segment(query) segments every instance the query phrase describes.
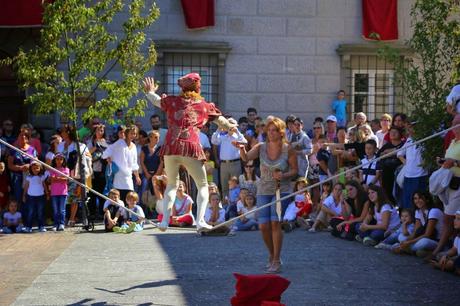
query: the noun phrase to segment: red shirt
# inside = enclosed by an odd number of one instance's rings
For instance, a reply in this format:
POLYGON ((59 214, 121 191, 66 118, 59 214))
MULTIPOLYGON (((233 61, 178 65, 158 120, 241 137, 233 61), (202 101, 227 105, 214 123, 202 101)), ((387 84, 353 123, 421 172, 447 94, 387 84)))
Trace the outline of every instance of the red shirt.
POLYGON ((175 96, 169 96, 161 100, 161 109, 166 112, 168 126, 168 130, 166 135, 164 144, 160 151, 160 155, 178 155, 195 158, 199 160, 206 160, 200 141, 200 130, 208 121, 212 120, 221 115, 221 111, 217 109, 213 103, 209 103, 203 100, 198 101, 175 96))

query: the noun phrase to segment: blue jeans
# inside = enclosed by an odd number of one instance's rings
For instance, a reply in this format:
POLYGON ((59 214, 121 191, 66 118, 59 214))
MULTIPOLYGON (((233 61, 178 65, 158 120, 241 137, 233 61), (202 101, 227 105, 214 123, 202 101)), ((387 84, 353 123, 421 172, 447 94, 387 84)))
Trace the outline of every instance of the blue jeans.
MULTIPOLYGON (((276 204, 266 207, 261 210, 257 212, 258 223, 261 224, 267 223, 271 221, 276 221, 280 222, 282 220, 286 210, 291 200, 288 198, 280 202, 281 204, 282 211, 280 220, 276 212, 276 204)), ((268 203, 272 202, 276 200, 276 195, 257 195, 257 207, 260 207, 268 203)), ((290 193, 281 193, 280 197, 286 197, 290 193)))
POLYGON ((20 174, 12 173, 12 180, 11 184, 12 188, 12 192, 14 197, 18 203, 18 205, 21 209, 21 212, 23 216, 27 216, 27 210, 25 210, 26 206, 21 204, 23 204, 22 200, 23 192, 23 177, 22 173, 20 174))
POLYGON ((404 177, 403 194, 403 200, 401 209, 402 208, 414 208, 413 205, 412 197, 415 192, 419 190, 424 190, 425 192, 428 188, 428 176, 420 176, 422 177, 410 178, 404 177))
POLYGON ((420 250, 433 250, 437 247, 438 243, 437 241, 427 238, 422 238, 410 247, 413 252, 416 252, 420 250))
POLYGON ((59 227, 59 225, 64 225, 65 221, 66 207, 65 208, 67 196, 65 195, 54 195, 56 196, 51 196, 53 211, 54 225, 55 227, 59 227))
MULTIPOLYGON (((360 237, 362 238, 369 237, 378 243, 384 239, 384 235, 385 231, 384 230, 376 229, 374 230, 369 230, 362 232, 364 231, 359 230, 358 232, 360 237)), ((357 225, 356 223, 356 229, 359 229, 359 227, 361 224, 362 223, 358 223, 357 225)))
POLYGON ((248 231, 255 227, 255 229, 258 229, 258 224, 256 220, 254 219, 248 219, 247 222, 244 223, 239 219, 235 222, 234 227, 237 231, 248 231))
POLYGON ((389 236, 383 240, 383 243, 391 245, 407 240, 407 236, 405 236, 402 232, 396 231, 389 236))
POLYGON ((28 195, 26 200, 26 204, 28 211, 28 215, 27 220, 26 227, 32 227, 35 216, 37 216, 38 225, 39 229, 40 227, 44 227, 44 214, 45 196, 30 196, 28 195))

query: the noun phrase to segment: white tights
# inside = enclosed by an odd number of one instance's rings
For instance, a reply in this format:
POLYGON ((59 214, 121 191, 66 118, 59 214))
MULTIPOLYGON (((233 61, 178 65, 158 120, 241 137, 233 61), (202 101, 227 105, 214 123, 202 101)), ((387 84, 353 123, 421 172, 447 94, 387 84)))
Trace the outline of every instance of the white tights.
POLYGON ((179 166, 184 166, 193 179, 198 190, 197 201, 197 216, 196 221, 198 230, 201 228, 211 229, 212 227, 205 222, 204 215, 208 204, 209 196, 208 186, 206 173, 203 161, 198 160, 190 157, 186 157, 178 155, 169 155, 164 157, 164 162, 166 175, 168 178, 168 183, 165 192, 163 202, 163 219, 160 225, 161 230, 167 230, 169 220, 171 213, 173 202, 176 196, 176 192, 179 180, 179 166))

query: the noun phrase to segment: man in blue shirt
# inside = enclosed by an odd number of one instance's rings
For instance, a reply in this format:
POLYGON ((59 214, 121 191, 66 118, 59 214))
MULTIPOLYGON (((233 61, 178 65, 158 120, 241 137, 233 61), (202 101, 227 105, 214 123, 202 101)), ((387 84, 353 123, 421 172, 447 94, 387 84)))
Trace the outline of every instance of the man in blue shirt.
POLYGON ((337 94, 337 99, 333 101, 331 105, 332 109, 334 112, 337 119, 337 126, 340 127, 346 127, 347 122, 346 119, 346 109, 347 101, 343 98, 345 98, 345 92, 344 90, 340 90, 337 94))

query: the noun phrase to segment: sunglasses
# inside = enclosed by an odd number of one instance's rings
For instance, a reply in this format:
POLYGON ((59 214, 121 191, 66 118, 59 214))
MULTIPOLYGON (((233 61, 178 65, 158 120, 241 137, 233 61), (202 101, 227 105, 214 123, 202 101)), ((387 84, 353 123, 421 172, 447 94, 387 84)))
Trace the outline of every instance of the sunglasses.
POLYGON ((321 127, 313 127, 313 129, 321 129, 321 127))

